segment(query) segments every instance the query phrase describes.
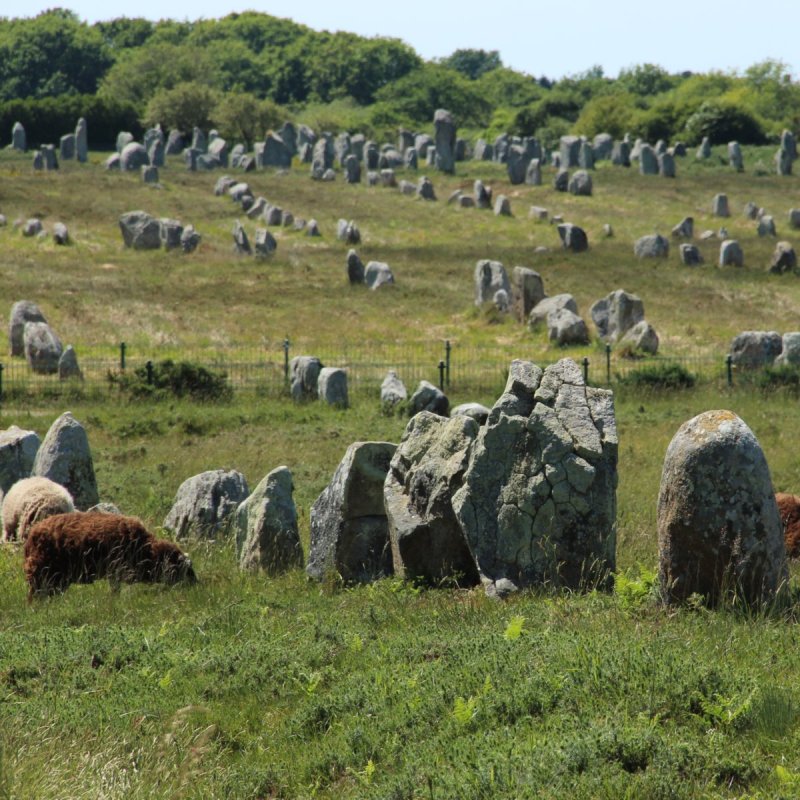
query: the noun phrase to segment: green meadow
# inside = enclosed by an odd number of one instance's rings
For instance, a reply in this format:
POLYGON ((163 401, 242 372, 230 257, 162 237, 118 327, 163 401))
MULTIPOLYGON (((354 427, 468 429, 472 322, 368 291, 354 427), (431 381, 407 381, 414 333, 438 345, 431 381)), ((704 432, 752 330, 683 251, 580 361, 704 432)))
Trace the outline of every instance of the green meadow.
MULTIPOLYGON (((289 336, 293 355, 408 347, 453 342, 453 353, 496 353, 482 379, 453 378, 450 405, 473 400, 492 405, 512 357, 548 363, 563 357, 590 358, 593 381, 604 386, 605 346, 558 349, 545 335, 473 303, 473 269, 478 258, 538 270, 549 294, 571 292, 587 322, 591 303, 619 287, 639 295, 661 340, 660 356, 678 360, 698 376, 693 388, 658 391, 612 379, 620 438, 616 586, 613 593, 526 591, 500 604, 476 589, 425 588, 391 579, 360 587, 308 583, 300 569, 275 579, 239 573, 232 541, 187 541, 199 580, 192 588, 130 585, 113 594, 106 583, 72 587, 64 596, 28 605, 19 547, 0 545, 0 800, 59 798, 414 798, 800 798, 800 699, 796 575, 788 604, 766 610, 659 607, 652 592, 657 556, 655 508, 664 453, 679 424, 705 409, 729 408, 749 424, 765 451, 776 491, 800 492, 798 393, 790 386, 768 390, 737 372, 730 387, 722 373, 731 338, 742 330, 797 331, 800 287, 797 275, 767 272, 776 238, 760 238, 741 210, 751 200, 775 217, 779 238, 798 243, 787 216, 800 202, 800 178, 773 176, 773 148, 744 148, 745 173, 730 171, 717 147, 708 163, 678 158, 678 178, 647 177, 602 162, 595 171, 592 198, 554 192, 550 167, 540 187, 512 186, 499 165, 463 161, 451 177, 429 172, 439 200, 429 203, 386 188, 311 181, 306 166, 242 175, 257 195, 321 226, 321 239, 274 227, 278 251, 266 261, 232 255, 232 226, 240 218, 251 237, 256 227, 229 198, 212 194, 219 172, 189 174, 177 157, 162 169, 159 188, 102 168, 105 153, 92 152, 88 166, 66 162, 56 173, 33 173, 29 156, 0 153, 0 272, 7 313, 17 299, 35 300, 62 341, 82 356, 126 341, 132 352, 188 354, 200 364, 209 353, 260 348, 282 364, 281 341, 289 336), (118 226, 119 215, 134 208, 194 225, 204 239, 194 254, 125 250, 118 226), (337 219, 354 219, 361 231, 360 257, 389 263, 397 284, 374 292, 347 284, 346 246, 335 237, 337 219), (633 240, 654 231, 666 235, 684 216, 692 216, 704 265, 684 268, 673 239, 668 259, 641 261, 633 256, 633 240), (512 218, 446 204, 456 188, 469 192, 476 177, 511 199, 512 218), (527 218, 532 204, 585 228, 591 249, 578 255, 562 251, 555 225, 527 218), (33 217, 67 223, 73 242, 66 247, 22 236, 12 222, 33 217), (716 267, 720 239, 699 242, 699 232, 724 225, 745 251, 744 268, 716 267), (730 219, 711 217, 711 199, 719 191, 729 195, 730 219)), ((278 464, 292 469, 303 546, 308 552, 309 510, 353 440, 400 440, 407 419, 382 412, 374 381, 355 385, 347 411, 316 404, 295 405, 280 392, 239 389, 225 402, 201 403, 170 397, 137 402, 111 386, 47 385, 32 392, 8 392, 11 357, 7 355, 0 428, 15 424, 42 435, 68 409, 88 430, 101 497, 158 531, 182 480, 204 470, 225 467, 242 471, 252 487, 278 464)), ((614 356, 614 374, 645 368, 649 362, 631 365, 614 356)), ((425 378, 437 380, 435 360, 419 365, 425 378)))

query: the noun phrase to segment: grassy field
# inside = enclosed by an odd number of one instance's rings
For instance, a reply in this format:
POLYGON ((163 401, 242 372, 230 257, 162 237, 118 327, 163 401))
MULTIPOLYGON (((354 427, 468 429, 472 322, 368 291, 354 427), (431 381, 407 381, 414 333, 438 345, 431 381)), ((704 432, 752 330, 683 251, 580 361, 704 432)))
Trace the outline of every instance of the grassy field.
MULTIPOLYGON (((135 585, 112 594, 105 583, 71 589, 62 597, 28 606, 19 549, 0 547, 0 799, 83 798, 589 798, 800 797, 800 686, 796 667, 798 603, 763 614, 695 607, 667 611, 654 604, 650 592, 656 560, 655 504, 665 448, 681 422, 708 408, 728 407, 749 423, 765 450, 776 490, 798 492, 800 471, 793 443, 800 432, 796 394, 702 380, 695 389, 662 393, 617 387, 616 402, 620 439, 617 590, 612 594, 557 595, 527 592, 504 603, 491 602, 479 591, 421 589, 392 579, 357 588, 309 584, 299 570, 277 579, 239 574, 231 542, 188 543, 200 580, 190 589, 135 585)), ((64 341, 80 348, 118 343, 204 346, 290 338, 300 347, 333 349, 344 342, 440 340, 493 347, 539 361, 598 353, 597 345, 560 352, 535 333, 472 308, 472 270, 478 257, 529 266, 542 273, 548 293, 573 292, 585 316, 592 301, 619 287, 640 294, 666 354, 725 354, 731 336, 744 329, 797 329, 798 278, 766 274, 774 240, 759 239, 740 209, 750 199, 775 214, 780 236, 794 242, 786 217, 798 200, 798 179, 753 175, 751 167, 772 152, 746 152, 746 174, 682 160, 674 182, 604 166, 596 171, 594 198, 574 198, 543 187, 511 187, 495 165, 462 165, 455 177, 432 176, 440 201, 430 205, 385 189, 312 183, 303 168, 283 177, 262 172, 246 178, 258 194, 322 225, 322 240, 279 230, 279 251, 268 263, 232 257, 230 232, 237 208, 212 193, 217 174, 187 174, 176 164, 162 171, 162 189, 145 188, 135 176, 105 174, 96 153, 88 167, 66 164, 58 174, 32 174, 27 159, 0 154, 0 214, 66 221, 76 242, 65 249, 0 228, 0 267, 8 309, 16 299, 35 299, 64 341), (684 269, 673 251, 665 262, 637 262, 632 240, 694 215, 696 231, 720 226, 710 215, 711 197, 726 191, 734 215, 724 223, 745 249, 745 269, 716 269, 716 243, 702 243, 706 266, 684 269), (200 252, 190 255, 125 251, 116 222, 119 213, 136 208, 193 223, 205 237, 200 252), (398 285, 372 294, 346 285, 345 245, 334 239, 337 218, 355 219, 363 233, 362 258, 388 261, 398 285), (513 219, 445 205, 446 196, 480 176, 512 198, 513 219), (530 204, 545 206, 588 230, 591 250, 575 256, 561 252, 554 227, 526 219, 530 204), (600 238, 606 221, 614 226, 614 238, 600 238)), ((279 463, 292 469, 303 543, 308 549, 309 509, 352 440, 399 440, 406 420, 381 414, 377 398, 359 392, 348 411, 241 393, 223 404, 135 403, 77 394, 68 398, 9 398, 0 408, 0 427, 17 424, 43 433, 68 407, 89 431, 101 496, 158 529, 182 480, 205 469, 228 467, 242 470, 252 487, 279 463)), ((451 400, 492 403, 502 387, 502 363, 494 388, 454 384, 451 400)))

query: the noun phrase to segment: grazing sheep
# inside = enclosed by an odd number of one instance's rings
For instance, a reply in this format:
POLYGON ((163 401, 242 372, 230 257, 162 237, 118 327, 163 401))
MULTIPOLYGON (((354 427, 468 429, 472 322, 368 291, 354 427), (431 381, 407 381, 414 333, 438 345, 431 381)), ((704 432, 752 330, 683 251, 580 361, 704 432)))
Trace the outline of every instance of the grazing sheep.
POLYGON ((800 496, 784 493, 776 493, 776 499, 783 527, 787 557, 794 558, 800 555, 800 496))
POLYGON ((59 484, 45 477, 36 476, 23 479, 14 483, 5 496, 2 507, 3 535, 4 541, 25 541, 29 531, 34 524, 50 516, 75 511, 73 499, 68 490, 59 484))
POLYGON ((74 512, 52 516, 38 523, 30 530, 24 549, 25 557, 24 568, 29 587, 28 602, 34 598, 63 592, 73 583, 90 583, 106 577, 115 591, 121 583, 140 582, 174 584, 180 582, 194 583, 196 578, 190 559, 172 542, 156 539, 138 518, 111 514, 74 512))

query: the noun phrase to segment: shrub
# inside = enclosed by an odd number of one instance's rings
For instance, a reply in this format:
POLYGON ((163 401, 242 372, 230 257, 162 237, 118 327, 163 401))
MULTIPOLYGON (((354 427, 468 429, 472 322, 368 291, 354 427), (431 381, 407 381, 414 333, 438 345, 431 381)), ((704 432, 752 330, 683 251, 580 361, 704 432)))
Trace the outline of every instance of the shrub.
POLYGON ((135 399, 164 399, 168 397, 187 398, 198 401, 225 401, 232 398, 232 390, 227 381, 227 373, 211 371, 202 366, 189 362, 174 362, 168 359, 152 364, 150 371, 146 365, 135 369, 132 374, 119 374, 109 373, 108 380, 135 399))
POLYGON ((694 385, 696 378, 686 368, 679 364, 656 364, 631 371, 628 375, 619 377, 620 383, 637 388, 670 389, 690 388, 694 385))
POLYGON ((703 103, 697 111, 689 117, 685 124, 686 135, 692 145, 698 143, 707 135, 712 144, 723 144, 734 140, 742 144, 752 144, 757 145, 766 143, 766 137, 762 123, 754 114, 744 108, 731 104, 711 100, 703 103))
POLYGON ((756 382, 757 386, 763 391, 767 392, 782 389, 786 389, 793 393, 800 393, 800 368, 793 365, 780 365, 778 366, 767 366, 757 375, 756 382))

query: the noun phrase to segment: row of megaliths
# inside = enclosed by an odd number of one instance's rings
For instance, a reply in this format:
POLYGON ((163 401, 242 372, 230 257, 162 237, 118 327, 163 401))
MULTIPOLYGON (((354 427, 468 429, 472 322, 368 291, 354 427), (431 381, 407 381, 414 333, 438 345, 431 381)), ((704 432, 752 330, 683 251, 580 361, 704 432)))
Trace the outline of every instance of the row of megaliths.
MULTIPOLYGON (((84 164, 88 158, 88 131, 86 119, 81 117, 77 123, 74 133, 69 133, 60 137, 58 154, 60 159, 65 160, 75 159, 84 164)), ((12 128, 12 138, 10 149, 22 152, 27 152, 27 139, 25 129, 21 122, 15 122, 12 128)), ((42 148, 49 148, 54 149, 52 145, 47 145, 42 148)))

